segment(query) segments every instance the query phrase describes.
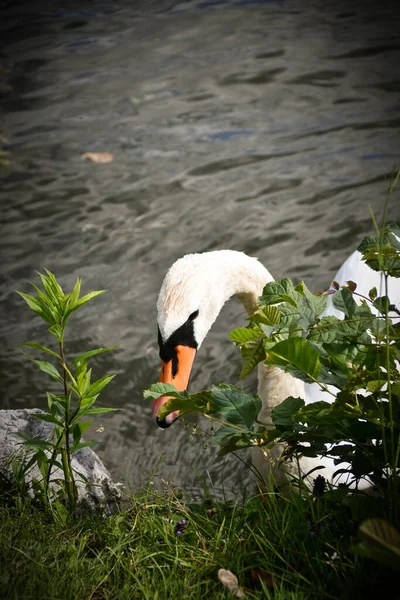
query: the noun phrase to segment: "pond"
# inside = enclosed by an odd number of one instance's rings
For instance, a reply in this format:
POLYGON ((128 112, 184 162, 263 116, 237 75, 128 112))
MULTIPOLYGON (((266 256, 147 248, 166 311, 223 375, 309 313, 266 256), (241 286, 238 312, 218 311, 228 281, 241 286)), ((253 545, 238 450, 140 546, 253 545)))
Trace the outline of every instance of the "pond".
MULTIPOLYGON (((28 281, 38 281, 35 271, 52 270, 67 289, 82 275, 84 292, 105 288, 109 291, 72 317, 66 344, 68 356, 99 346, 119 345, 119 350, 93 361, 95 376, 111 372, 118 375, 98 400, 101 405, 122 407, 122 411, 96 419, 90 437, 104 442, 98 452, 115 477, 135 487, 148 477, 182 487, 189 496, 198 494, 204 483, 218 495, 239 489, 250 480, 248 469, 236 457, 220 458, 205 436, 192 436, 193 421, 160 431, 151 420, 151 404, 142 399, 142 391, 159 378, 156 317, 157 295, 165 272, 176 259, 191 252, 230 248, 258 257, 276 278, 304 279, 315 292, 327 287, 341 263, 372 228, 368 205, 380 218, 392 170, 400 165, 400 14, 398 2, 280 1, 227 0, 174 2, 118 0, 114 2, 45 3, 7 2, 1 15, 0 94, 2 146, 9 152, 10 165, 1 168, 1 340, 2 408, 46 407, 47 378, 15 346, 22 341, 51 342, 45 326, 30 311, 14 290, 29 291, 28 281), (99 164, 81 158, 86 152, 112 153, 113 161, 99 164)), ((229 330, 245 322, 242 305, 232 300, 224 308, 196 358, 190 389, 199 390, 218 382, 237 383, 241 356, 228 339, 229 330)), ((399 192, 394 193, 389 208, 389 218, 398 218, 399 192)), ((255 390, 255 377, 242 382, 246 390, 255 390)))

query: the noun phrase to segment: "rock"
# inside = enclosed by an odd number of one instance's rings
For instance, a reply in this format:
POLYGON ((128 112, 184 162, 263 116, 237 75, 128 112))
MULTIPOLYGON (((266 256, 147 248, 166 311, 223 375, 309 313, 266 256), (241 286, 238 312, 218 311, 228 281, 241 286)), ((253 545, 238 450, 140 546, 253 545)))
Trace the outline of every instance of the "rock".
MULTIPOLYGON (((90 447, 85 447, 74 453, 72 459, 72 466, 75 471, 80 473, 88 480, 89 484, 83 481, 77 476, 75 478, 78 490, 78 507, 82 510, 99 510, 107 514, 117 505, 121 497, 120 484, 115 484, 112 480, 110 474, 94 451, 90 447)), ((25 457, 24 462, 28 461, 33 452, 20 444, 22 440, 17 434, 18 433, 34 438, 46 439, 53 428, 52 424, 35 418, 33 414, 44 413, 38 409, 21 409, 19 410, 0 410, 0 473, 5 479, 10 481, 15 480, 12 469, 11 462, 13 457, 25 457)), ((33 497, 32 479, 42 480, 42 476, 36 463, 28 471, 25 476, 25 482, 28 494, 33 497)), ((51 479, 64 479, 61 469, 52 467, 51 479)), ((51 486, 56 493, 60 488, 57 482, 52 482, 51 486)))

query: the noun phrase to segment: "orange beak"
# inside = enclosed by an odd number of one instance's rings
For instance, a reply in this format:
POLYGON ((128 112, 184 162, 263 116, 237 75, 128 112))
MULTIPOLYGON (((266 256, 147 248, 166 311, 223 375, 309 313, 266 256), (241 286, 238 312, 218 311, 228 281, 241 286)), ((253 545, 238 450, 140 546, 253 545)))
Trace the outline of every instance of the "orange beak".
MULTIPOLYGON (((179 345, 175 348, 177 355, 177 371, 173 375, 172 367, 173 361, 166 362, 162 361, 161 372, 159 381, 163 383, 169 383, 174 385, 178 391, 183 391, 187 389, 192 367, 196 353, 196 349, 188 346, 179 345)), ((168 396, 163 396, 158 398, 154 401, 152 414, 158 425, 162 428, 168 427, 176 420, 179 415, 179 410, 169 414, 166 418, 161 421, 158 420, 157 415, 162 405, 172 398, 168 396)))

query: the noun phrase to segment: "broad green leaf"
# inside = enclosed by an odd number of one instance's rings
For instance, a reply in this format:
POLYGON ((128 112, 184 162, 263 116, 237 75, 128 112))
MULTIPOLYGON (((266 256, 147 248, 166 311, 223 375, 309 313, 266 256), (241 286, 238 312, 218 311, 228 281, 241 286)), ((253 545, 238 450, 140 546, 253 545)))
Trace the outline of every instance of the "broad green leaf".
POLYGON ((207 407, 205 403, 195 400, 191 397, 187 398, 181 397, 171 397, 171 399, 164 403, 161 407, 158 413, 158 417, 162 420, 169 414, 178 410, 179 410, 181 415, 191 412, 198 412, 203 413, 207 407))
POLYGON ((274 425, 285 428, 289 427, 291 429, 293 425, 293 417, 305 403, 303 399, 299 398, 289 397, 284 400, 280 404, 273 408, 271 414, 274 425))
POLYGON ((292 365, 301 373, 302 373, 312 380, 317 380, 319 374, 321 370, 321 365, 318 352, 305 338, 294 337, 277 343, 274 347, 269 349, 266 361, 266 364, 271 365, 286 366, 292 365))
POLYGON ((255 421, 261 408, 261 400, 256 396, 252 396, 246 393, 240 386, 221 385, 219 386, 212 386, 211 391, 213 407, 217 413, 223 415, 227 421, 233 424, 243 424, 251 429, 255 421))
POLYGON ((400 245, 398 240, 395 235, 391 232, 389 228, 384 228, 377 237, 371 236, 366 236, 359 245, 358 250, 363 255, 363 259, 372 270, 384 272, 391 276, 396 277, 400 277, 400 245))
POLYGON ((327 402, 323 401, 317 401, 300 407, 296 416, 296 420, 300 421, 301 423, 320 424, 318 423, 325 424, 330 422, 335 423, 339 415, 333 415, 333 405, 327 402))
POLYGON ((387 314, 389 311, 390 304, 390 300, 388 296, 382 296, 376 298, 373 303, 373 306, 383 315, 387 314))
POLYGON ((251 340, 259 339, 263 334, 259 331, 255 329, 245 328, 238 328, 230 332, 229 337, 231 339, 235 342, 239 344, 247 342, 251 340))
POLYGON ((315 317, 321 314, 325 310, 327 302, 327 295, 316 295, 311 292, 303 281, 301 281, 295 286, 295 290, 305 296, 307 302, 315 317))
POLYGON ((279 324, 280 320, 280 313, 279 309, 275 306, 264 306, 258 310, 253 313, 249 318, 251 322, 268 326, 273 326, 279 324))
POLYGON ((26 343, 21 343, 17 345, 20 346, 25 346, 34 348, 48 353, 56 357, 61 360, 61 356, 55 352, 48 348, 40 344, 32 342, 24 342, 26 343))
POLYGON ((301 327, 299 322, 301 317, 299 310, 297 306, 295 307, 288 303, 284 303, 279 305, 280 317, 280 325, 281 329, 290 329, 294 324, 300 331, 301 327))
POLYGON ((112 380, 115 376, 116 375, 107 375, 103 377, 92 383, 85 393, 84 397, 93 397, 98 395, 104 387, 108 385, 112 380))
POLYGON ((337 309, 343 312, 347 318, 352 318, 356 310, 357 305, 350 290, 346 288, 342 288, 342 289, 333 294, 332 298, 333 306, 337 309))
POLYGON ((186 400, 189 398, 189 394, 185 391, 183 392, 179 392, 174 385, 167 383, 159 383, 152 384, 149 389, 143 391, 143 397, 146 399, 156 399, 162 396, 167 396, 177 398, 181 398, 186 400))
POLYGON ((92 356, 94 356, 98 354, 116 349, 119 346, 111 346, 113 347, 108 347, 95 349, 84 353, 75 358, 70 364, 75 365, 79 362, 81 362, 87 359, 92 356))
POLYGON ((240 375, 240 379, 242 379, 248 375, 258 364, 260 362, 265 359, 265 351, 263 342, 262 340, 258 342, 256 341, 251 341, 241 347, 241 353, 243 361, 243 366, 240 375))
POLYGON ((61 383, 63 383, 63 379, 60 374, 54 366, 50 363, 46 361, 34 360, 33 361, 34 363, 38 365, 41 370, 57 381, 61 383))
MULTIPOLYGON (((213 433, 212 440, 215 445, 218 445, 222 443, 224 439, 228 438, 233 435, 237 435, 236 436, 240 433, 237 428, 226 424, 223 424, 213 433)), ((246 431, 248 430, 243 430, 246 431)))
POLYGON ((277 437, 277 431, 274 429, 268 430, 264 430, 260 433, 247 430, 237 431, 229 435, 224 435, 224 430, 225 426, 221 426, 214 435, 221 438, 219 442, 220 446, 219 455, 225 455, 228 453, 259 445, 265 446, 272 442, 277 437), (222 428, 221 434, 219 433, 222 428))
POLYGON ((297 306, 297 301, 300 295, 295 289, 290 279, 285 278, 278 281, 274 281, 267 284, 264 288, 263 293, 259 300, 260 300, 261 304, 271 305, 286 301, 295 306, 297 306))
POLYGON ((312 328, 308 336, 308 340, 317 343, 329 343, 333 342, 343 335, 343 331, 341 328, 342 321, 337 318, 333 316, 327 316, 322 318, 314 328, 312 328))

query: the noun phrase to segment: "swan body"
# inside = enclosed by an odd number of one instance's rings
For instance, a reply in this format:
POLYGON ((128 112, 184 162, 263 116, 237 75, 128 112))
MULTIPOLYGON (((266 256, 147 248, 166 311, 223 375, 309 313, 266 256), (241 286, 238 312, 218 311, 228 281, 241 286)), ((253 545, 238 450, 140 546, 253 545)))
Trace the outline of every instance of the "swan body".
MULTIPOLYGON (((258 260, 241 252, 229 250, 208 252, 186 255, 175 262, 167 273, 162 284, 157 305, 160 355, 162 362, 160 381, 172 383, 180 390, 187 389, 190 373, 196 353, 226 301, 234 294, 240 299, 248 313, 252 314, 257 308, 258 298, 262 293, 265 284, 274 280, 271 274, 258 260)), ((262 402, 259 420, 266 424, 271 423, 271 410, 289 396, 304 398, 306 404, 322 399, 332 403, 335 397, 322 392, 317 384, 309 385, 278 368, 258 363, 258 394, 262 402)), ((298 462, 287 461, 277 469, 277 464, 283 449, 283 444, 276 444, 271 450, 265 451, 257 447, 252 448, 252 462, 261 477, 267 484, 272 471, 278 484, 286 482, 288 475, 303 476, 316 466, 324 468, 318 472, 331 482, 337 468, 331 459, 324 457, 310 458, 302 456, 298 462)), ((372 271, 362 260, 360 253, 353 253, 338 271, 335 280, 342 285, 351 280, 358 284, 357 291, 367 296, 371 287, 377 287, 379 294, 380 273, 372 271)), ((153 416, 161 428, 169 427, 179 415, 178 411, 169 415, 161 422, 157 417, 160 407, 170 398, 162 397, 154 401, 153 416)), ((400 281, 390 277, 389 297, 394 290, 398 302, 400 298, 400 281)), ((343 316, 333 305, 330 297, 324 314, 343 316)), ((345 474, 335 479, 335 483, 347 481, 345 474)), ((315 473, 305 479, 309 486, 315 473)))
MULTIPOLYGON (((355 250, 341 266, 336 274, 334 279, 340 286, 345 285, 347 281, 354 281, 357 285, 355 298, 356 302, 360 301, 360 295, 368 298, 370 290, 375 287, 377 291, 378 296, 383 296, 387 294, 384 285, 384 278, 382 273, 371 269, 363 260, 360 252, 355 250)), ((400 278, 388 277, 388 295, 392 303, 397 310, 400 310, 400 278)), ((328 296, 327 307, 320 317, 331 315, 339 318, 343 318, 343 313, 335 308, 332 301, 332 296, 328 296)), ((388 316, 398 317, 395 312, 391 312, 388 316)), ((378 312, 372 307, 373 311, 378 312)))

